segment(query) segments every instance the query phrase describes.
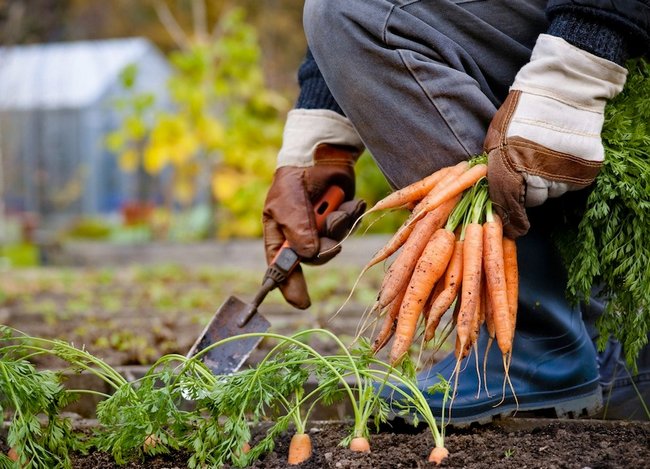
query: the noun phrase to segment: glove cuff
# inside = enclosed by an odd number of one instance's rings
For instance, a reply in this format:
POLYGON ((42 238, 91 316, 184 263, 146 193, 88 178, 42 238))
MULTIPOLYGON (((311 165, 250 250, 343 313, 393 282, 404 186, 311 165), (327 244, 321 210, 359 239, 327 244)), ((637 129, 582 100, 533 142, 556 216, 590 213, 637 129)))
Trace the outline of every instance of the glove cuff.
POLYGON ((627 69, 610 61, 592 54, 570 44, 564 39, 546 34, 541 34, 538 38, 529 62, 518 73, 510 90, 520 90, 527 93, 551 98, 580 109, 602 113, 607 101, 617 95, 622 89, 627 77, 627 69))
POLYGON ((287 120, 284 127, 283 144, 278 154, 277 169, 284 166, 305 167, 310 167, 314 165, 314 156, 317 146, 324 144, 351 147, 357 151, 357 156, 363 152, 364 146, 356 130, 347 118, 331 110, 317 109, 294 109, 288 113, 287 120))

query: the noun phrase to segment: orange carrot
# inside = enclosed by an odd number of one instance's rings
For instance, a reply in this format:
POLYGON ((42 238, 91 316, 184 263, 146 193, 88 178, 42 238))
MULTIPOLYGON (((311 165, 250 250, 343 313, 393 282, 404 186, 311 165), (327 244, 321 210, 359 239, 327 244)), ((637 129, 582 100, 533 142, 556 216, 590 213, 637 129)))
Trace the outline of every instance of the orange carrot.
POLYGON ((478 337, 480 328, 485 320, 485 314, 483 294, 483 284, 485 276, 482 273, 481 280, 479 286, 477 290, 478 294, 478 298, 477 303, 475 314, 473 319, 472 328, 470 332, 470 344, 474 344, 478 337))
POLYGON ((417 212, 422 208, 427 205, 429 200, 437 195, 435 194, 449 185, 462 174, 468 170, 469 166, 469 162, 465 161, 461 161, 455 165, 446 168, 446 172, 438 183, 416 204, 413 210, 417 212))
POLYGON ((405 222, 381 249, 379 249, 366 265, 363 267, 362 274, 368 270, 373 266, 381 262, 389 257, 402 247, 410 238, 412 233, 416 227, 415 223, 407 226, 405 222))
POLYGON ((452 320, 453 324, 456 324, 458 320, 458 317, 461 304, 460 298, 462 297, 462 281, 461 279, 461 284, 459 288, 459 295, 457 296, 452 315, 452 320))
POLYGON ((512 239, 503 236, 503 253, 505 277, 507 293, 507 299, 509 308, 510 322, 512 326, 512 331, 514 335, 518 305, 518 291, 519 281, 518 274, 517 251, 516 242, 512 239))
POLYGON ((486 282, 484 282, 483 285, 482 300, 484 304, 485 317, 485 321, 488 337, 486 348, 483 361, 483 375, 486 394, 490 396, 488 387, 487 386, 487 362, 489 351, 495 338, 495 333, 496 335, 492 312, 491 301, 486 282))
MULTIPOLYGON (((470 163, 463 161, 452 167, 448 168, 449 170, 446 175, 430 193, 426 197, 413 207, 411 215, 404 222, 395 234, 383 248, 378 251, 363 269, 364 272, 374 265, 386 259, 395 252, 409 239, 411 234, 414 230, 415 220, 413 222, 414 214, 420 212, 420 207, 427 204, 427 201, 439 190, 452 183, 461 173, 465 171, 470 163)), ((439 214, 445 218, 450 214, 442 212, 439 214)), ((438 228, 430 229, 431 232, 438 228)))
POLYGON ((512 341, 512 328, 510 317, 504 268, 503 237, 502 225, 498 216, 491 216, 491 206, 488 210, 488 219, 484 225, 484 243, 485 247, 484 262, 487 286, 491 303, 491 311, 494 323, 497 342, 503 354, 510 353, 512 341))
POLYGON ((454 246, 454 250, 447 269, 444 280, 444 288, 441 293, 437 296, 431 305, 426 326, 425 341, 429 341, 434 337, 436 329, 442 317, 452 304, 458 294, 462 278, 463 262, 463 240, 457 239, 454 246))
POLYGON ((349 449, 356 452, 370 452, 370 447, 368 439, 364 437, 356 437, 351 440, 349 449))
MULTIPOLYGON (((429 315, 431 307, 436 298, 437 298, 444 289, 444 274, 436 283, 431 292, 426 302, 422 312, 423 316, 425 326, 428 322, 429 315)), ((447 269, 450 268, 448 264, 447 269)), ((452 259, 453 257, 453 251, 452 253, 452 259)))
POLYGON ((478 295, 476 302, 476 308, 471 319, 469 334, 469 339, 462 350, 460 342, 461 337, 457 336, 455 347, 455 353, 457 357, 465 358, 469 353, 472 346, 475 345, 478 338, 480 328, 485 317, 484 307, 483 290, 484 275, 482 272, 480 279, 481 279, 476 291, 478 295))
POLYGON ((457 197, 449 201, 431 212, 416 224, 415 228, 409 238, 404 244, 402 250, 390 266, 385 276, 380 290, 379 301, 380 306, 384 307, 390 303, 396 296, 399 291, 407 284, 418 260, 422 254, 433 233, 444 225, 457 202, 459 198, 457 197))
POLYGON ((375 338, 372 349, 375 354, 383 348, 388 342, 394 333, 396 325, 396 320, 406 289, 403 289, 390 304, 385 313, 384 322, 380 331, 375 338))
MULTIPOLYGON (((475 184, 487 175, 487 165, 481 163, 473 166, 458 176, 454 176, 450 183, 445 185, 435 192, 434 196, 425 198, 416 208, 409 223, 413 223, 421 218, 428 212, 450 199, 458 195, 475 184)), ((447 178, 440 182, 441 187, 447 178)))
POLYGON ((431 452, 429 456, 428 461, 437 464, 435 465, 440 465, 444 459, 448 458, 449 452, 445 447, 435 447, 431 452))
POLYGON ((14 462, 18 462, 20 458, 19 454, 17 452, 14 447, 11 447, 7 453, 7 457, 12 461, 14 462))
MULTIPOLYGON (((447 168, 449 170, 434 188, 430 191, 426 195, 413 209, 413 214, 408 218, 410 219, 424 208, 430 205, 430 201, 436 198, 438 193, 443 189, 453 184, 456 179, 468 170, 469 166, 469 162, 465 161, 462 161, 455 165, 447 168)), ((409 219, 405 222, 408 223, 409 219)))
POLYGON ((288 464, 293 465, 300 464, 310 458, 312 454, 312 443, 309 435, 304 433, 295 433, 290 442, 288 454, 288 464))
POLYGON ((430 192, 446 175, 450 171, 451 167, 445 167, 428 176, 407 186, 393 192, 379 201, 365 213, 365 214, 377 211, 400 207, 412 202, 418 202, 430 192))
POLYGON ((444 274, 453 252, 455 237, 452 231, 442 228, 437 230, 431 237, 418 261, 412 276, 408 284, 406 292, 400 308, 394 340, 390 355, 391 362, 395 363, 408 351, 413 339, 421 311, 435 284, 444 274))
POLYGON ((465 237, 463 251, 463 273, 462 282, 461 303, 457 321, 457 338, 458 336, 457 358, 461 358, 458 352, 465 350, 470 342, 470 336, 473 323, 473 318, 476 311, 479 299, 479 292, 482 268, 483 232, 482 224, 477 223, 469 223, 465 228, 465 237))
POLYGON ((485 321, 489 339, 488 340, 488 350, 491 343, 490 341, 494 339, 496 334, 492 312, 491 301, 487 287, 486 282, 483 285, 483 299, 485 303, 484 307, 485 309, 485 321))
POLYGON ((160 441, 160 438, 153 434, 154 433, 148 435, 145 439, 143 443, 143 451, 148 452, 154 449, 160 441))
POLYGON ((421 253, 431 233, 443 226, 455 204, 451 202, 432 211, 417 223, 407 224, 408 220, 403 224, 393 236, 373 257, 366 265, 363 270, 366 270, 389 257, 405 244, 414 245, 417 247, 408 249, 415 249, 409 255, 417 259, 421 253), (426 236, 423 241, 421 236, 426 236), (424 219, 428 219, 425 223, 424 219))

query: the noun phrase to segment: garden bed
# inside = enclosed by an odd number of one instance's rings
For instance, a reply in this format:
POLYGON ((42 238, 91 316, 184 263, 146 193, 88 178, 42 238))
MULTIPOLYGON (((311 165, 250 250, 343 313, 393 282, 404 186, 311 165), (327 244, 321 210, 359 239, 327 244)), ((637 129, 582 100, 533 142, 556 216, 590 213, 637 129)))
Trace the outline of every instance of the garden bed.
MULTIPOLYGON (((185 354, 215 310, 231 292, 246 301, 260 283, 261 271, 231 268, 189 267, 177 265, 157 265, 148 267, 51 269, 0 273, 0 322, 37 337, 62 339, 85 348, 112 366, 129 381, 141 377, 151 362, 168 353, 185 354)), ((650 424, 638 422, 608 422, 596 420, 532 420, 517 418, 462 430, 448 428, 445 444, 451 452, 443 467, 533 467, 582 468, 646 466, 650 463, 650 424)), ((368 305, 372 304, 383 272, 372 273, 362 281, 350 303, 333 319, 333 314, 344 302, 360 268, 350 266, 346 268, 324 266, 315 271, 307 269, 314 306, 306 311, 291 310, 274 291, 261 309, 270 320, 273 332, 284 335, 315 327, 329 329, 347 344, 351 343, 368 305)), ((329 414, 314 412, 312 418, 333 420, 308 423, 314 446, 313 457, 300 468, 341 468, 424 467, 433 443, 430 430, 394 423, 371 436, 372 453, 360 455, 338 445, 351 429, 339 419, 351 417, 345 404, 329 405, 329 414)), ((72 461, 75 468, 187 468, 188 454, 176 452, 165 456, 149 457, 139 462, 118 466, 109 453, 93 452, 87 455, 75 454, 72 461)), ((284 433, 277 439, 275 449, 264 455, 252 467, 268 468, 287 467, 286 456, 291 433, 284 433)), ((67 387, 109 392, 101 381, 91 384, 92 375, 70 374, 67 387)), ((83 395, 79 402, 66 410, 91 418, 99 396, 83 395)), ((309 345, 322 354, 334 354, 336 346, 316 335, 308 340, 309 345)), ((50 355, 40 355, 33 360, 39 369, 56 368, 62 364, 50 355)), ((249 364, 254 365, 267 353, 271 344, 265 340, 251 357, 249 364)), ((0 436, 0 447, 6 451, 4 436, 0 436)), ((252 438, 261 438, 262 428, 252 438)))
MULTIPOLYGON (((582 420, 507 419, 484 426, 478 426, 463 430, 449 429, 445 442, 451 455, 440 467, 459 468, 513 469, 532 468, 613 468, 646 467, 650 461, 650 423, 582 420)), ((392 427, 385 427, 377 434, 371 435, 371 454, 354 453, 338 445, 349 427, 342 422, 313 422, 310 429, 314 447, 312 458, 296 468, 344 468, 373 469, 435 467, 426 461, 432 446, 431 436, 426 428, 417 429, 396 421, 392 427)), ((180 452, 117 466, 109 454, 95 452, 87 455, 74 455, 73 464, 74 469, 116 469, 121 467, 131 469, 185 468, 188 456, 180 452)), ((277 442, 276 448, 257 462, 252 467, 270 469, 287 468, 286 457, 290 436, 287 432, 277 442)))

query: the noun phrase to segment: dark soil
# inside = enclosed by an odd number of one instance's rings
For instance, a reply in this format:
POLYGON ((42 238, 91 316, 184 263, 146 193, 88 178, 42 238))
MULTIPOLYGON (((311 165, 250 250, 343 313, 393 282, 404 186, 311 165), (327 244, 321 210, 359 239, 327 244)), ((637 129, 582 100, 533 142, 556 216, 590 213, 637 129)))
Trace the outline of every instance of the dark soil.
MULTIPOLYGON (((461 430, 450 430, 445 441, 451 455, 440 467, 467 468, 505 469, 540 468, 611 468, 650 467, 650 423, 629 422, 509 419, 489 425, 461 430)), ((366 469, 435 467, 426 461, 434 444, 428 429, 395 424, 371 436, 371 454, 357 454, 337 445, 345 437, 347 427, 340 423, 322 423, 310 428, 314 451, 311 459, 298 467, 307 469, 328 468, 353 468, 366 469)), ((118 467, 107 454, 94 453, 88 456, 74 458, 73 468, 106 469, 119 467, 160 469, 186 468, 187 455, 178 453, 118 467)), ((273 469, 287 467, 286 456, 291 434, 286 434, 277 442, 276 449, 251 467, 273 469)))

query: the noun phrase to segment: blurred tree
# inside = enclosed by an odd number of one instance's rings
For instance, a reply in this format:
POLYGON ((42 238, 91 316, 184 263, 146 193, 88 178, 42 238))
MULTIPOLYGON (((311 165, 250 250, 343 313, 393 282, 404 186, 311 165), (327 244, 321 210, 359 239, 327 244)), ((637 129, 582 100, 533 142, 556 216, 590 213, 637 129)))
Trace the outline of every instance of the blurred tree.
MULTIPOLYGON (((182 206, 189 207, 203 191, 218 210, 217 234, 222 237, 241 236, 259 236, 261 232, 260 215, 265 194, 274 169, 275 155, 281 143, 283 115, 289 107, 289 101, 266 87, 260 63, 261 54, 255 29, 245 22, 243 9, 235 9, 225 12, 210 31, 204 0, 192 0, 193 20, 191 34, 186 31, 166 4, 162 1, 153 3, 156 11, 178 48, 169 55, 174 70, 169 85, 173 110, 156 110, 152 120, 147 117, 155 103, 149 96, 130 96, 122 108, 127 114, 124 124, 107 138, 112 151, 119 152, 121 168, 132 171, 142 167, 148 174, 159 174, 165 167, 173 167, 171 190, 173 199, 182 206)), ((127 89, 132 88, 135 78, 128 69, 123 76, 123 83, 127 89)))

